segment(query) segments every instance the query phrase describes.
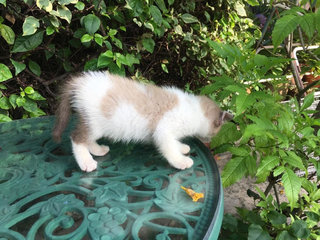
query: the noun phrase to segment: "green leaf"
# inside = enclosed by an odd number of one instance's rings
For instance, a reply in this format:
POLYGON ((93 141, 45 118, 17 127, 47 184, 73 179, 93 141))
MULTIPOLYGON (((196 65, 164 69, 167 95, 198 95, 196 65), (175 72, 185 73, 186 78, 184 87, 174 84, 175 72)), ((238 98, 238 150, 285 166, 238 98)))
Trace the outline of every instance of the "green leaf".
POLYGON ((16 103, 18 107, 21 107, 25 104, 26 100, 24 97, 19 96, 16 100, 16 103))
POLYGON ((164 0, 155 0, 155 1, 157 5, 161 10, 162 12, 167 13, 168 10, 167 10, 164 0))
POLYGON ((36 101, 42 101, 46 100, 40 93, 34 90, 34 91, 33 93, 28 95, 28 99, 29 98, 36 101))
POLYGON ((174 2, 174 0, 168 0, 168 4, 171 6, 174 2))
POLYGON ((48 12, 52 11, 52 6, 53 8, 52 2, 49 0, 36 0, 36 5, 41 9, 43 9, 48 12))
POLYGON ((290 165, 297 168, 301 169, 305 169, 305 166, 304 166, 302 161, 300 157, 295 154, 295 153, 291 151, 287 151, 289 152, 285 152, 289 155, 288 156, 283 158, 284 161, 290 165))
POLYGON ((53 34, 55 31, 54 27, 50 26, 49 25, 46 29, 46 33, 48 36, 53 34))
POLYGON ((282 166, 277 167, 273 172, 273 176, 276 177, 283 173, 285 169, 285 167, 281 165, 282 166))
POLYGON ((276 211, 270 211, 267 216, 272 224, 274 225, 278 225, 285 224, 287 219, 286 216, 276 211))
POLYGON ((8 110, 12 107, 11 106, 7 97, 1 97, 0 100, 0 109, 7 110, 8 110))
POLYGON ((103 43, 104 40, 102 35, 96 33, 95 35, 94 33, 94 39, 96 43, 102 47, 103 43))
POLYGON ((255 102, 255 98, 250 94, 240 94, 236 96, 236 115, 240 115, 242 113, 250 106, 255 102))
POLYGON ((38 19, 32 16, 28 16, 25 20, 23 24, 23 35, 21 36, 25 36, 34 34, 37 30, 39 28, 40 24, 38 19))
POLYGON ((113 52, 109 50, 108 50, 105 52, 100 54, 99 58, 98 59, 97 66, 98 68, 102 68, 108 66, 112 61, 113 63, 113 52))
POLYGON ((248 233, 248 240, 270 240, 272 239, 268 233, 269 232, 264 231, 260 225, 252 224, 249 226, 248 233))
POLYGON ((181 15, 181 19, 186 23, 188 24, 190 23, 194 23, 198 22, 198 19, 194 16, 188 13, 184 13, 186 14, 181 15))
POLYGON ((61 5, 75 4, 79 1, 77 0, 58 0, 58 3, 61 5))
POLYGON ((298 199, 298 195, 300 191, 301 187, 301 182, 299 178, 291 169, 287 168, 285 168, 284 173, 282 176, 282 180, 287 198, 288 198, 291 208, 292 210, 298 199))
POLYGON ((16 101, 18 97, 19 96, 15 94, 11 94, 9 97, 9 102, 13 108, 16 108, 17 106, 16 101))
POLYGON ((259 4, 258 0, 246 0, 247 3, 252 6, 258 6, 259 4))
POLYGON ((1 63, 0 64, 0 82, 3 82, 13 77, 11 72, 9 68, 5 65, 1 63))
POLYGON ((290 227, 289 232, 294 236, 301 239, 307 239, 310 234, 310 230, 308 228, 307 223, 302 220, 296 220, 290 227))
POLYGON ((241 135, 240 131, 237 130, 237 126, 233 123, 232 122, 228 122, 224 124, 223 124, 220 130, 217 135, 213 138, 211 144, 209 145, 213 148, 217 147, 223 144, 237 141, 241 136, 241 135))
POLYGON ((13 120, 9 117, 3 114, 0 114, 0 122, 8 122, 13 120))
POLYGON ((15 38, 15 34, 11 27, 8 26, 4 24, 0 24, 0 31, 1 35, 9 45, 12 45, 14 42, 15 38))
POLYGON ((29 68, 35 75, 40 76, 41 74, 41 69, 39 65, 35 62, 31 60, 29 60, 28 65, 29 68))
POLYGON ((297 240, 296 238, 292 236, 289 232, 285 230, 286 231, 282 231, 277 237, 277 240, 297 240))
POLYGON ((4 5, 6 8, 6 0, 0 0, 0 4, 4 5))
POLYGON ((37 103, 32 100, 28 98, 24 98, 25 100, 24 104, 22 106, 25 110, 31 113, 32 112, 36 112, 38 109, 37 103))
POLYGON ((303 103, 300 109, 300 111, 302 111, 306 109, 311 106, 314 101, 314 92, 313 92, 309 94, 304 98, 304 99, 303 103))
POLYGON ((40 45, 42 43, 44 31, 41 31, 29 36, 19 36, 16 40, 12 50, 12 53, 22 52, 26 52, 34 49, 40 45))
POLYGON ((149 8, 150 13, 155 23, 159 26, 162 24, 162 16, 161 12, 158 7, 157 7, 153 5, 152 4, 149 8))
POLYGON ((300 17, 300 25, 302 29, 306 34, 309 39, 311 39, 315 32, 316 23, 315 20, 315 14, 313 13, 308 13, 300 17))
POLYGON ((58 6, 56 11, 54 10, 50 11, 50 15, 51 14, 65 20, 69 23, 71 23, 72 15, 71 11, 66 7, 66 6, 60 5, 58 6))
POLYGON ((15 68, 15 76, 16 76, 26 68, 26 65, 23 63, 18 62, 12 59, 10 59, 11 62, 15 68))
POLYGON ((278 157, 274 156, 268 156, 264 158, 263 158, 261 162, 257 171, 256 175, 258 179, 257 180, 258 183, 264 182, 269 175, 271 170, 278 165, 280 161, 278 157))
POLYGON ((33 88, 30 86, 29 86, 25 88, 24 91, 25 93, 29 94, 33 94, 35 92, 33 88))
POLYGON ((75 5, 76 8, 81 11, 85 8, 85 4, 82 2, 78 1, 75 5))
POLYGON ((226 165, 223 170, 221 177, 222 177, 222 182, 224 187, 230 186, 231 185, 240 179, 245 175, 247 171, 245 162, 245 158, 241 157, 235 157, 237 158, 232 158, 226 165))
POLYGON ((92 35, 99 29, 100 25, 100 19, 96 16, 92 14, 89 14, 82 18, 82 23, 84 26, 87 32, 91 35, 92 35))
POLYGON ((127 4, 127 6, 126 7, 132 10, 133 10, 134 14, 134 16, 138 16, 142 14, 144 10, 145 2, 142 0, 126 0, 127 4))
POLYGON ((311 220, 315 222, 320 222, 320 215, 314 212, 306 211, 305 213, 307 217, 311 220))
POLYGON ((166 64, 162 63, 161 62, 161 67, 164 72, 168 73, 168 69, 166 64))
POLYGON ((81 38, 81 42, 83 43, 90 42, 93 38, 93 36, 88 34, 84 34, 81 38))
POLYGON ((274 48, 275 49, 283 42, 286 37, 296 29, 300 22, 301 17, 300 19, 298 16, 294 15, 286 15, 279 19, 278 19, 273 30, 272 35, 272 40, 274 48))
POLYGON ((154 40, 151 38, 144 38, 142 41, 143 46, 148 52, 153 53, 155 44, 154 40))

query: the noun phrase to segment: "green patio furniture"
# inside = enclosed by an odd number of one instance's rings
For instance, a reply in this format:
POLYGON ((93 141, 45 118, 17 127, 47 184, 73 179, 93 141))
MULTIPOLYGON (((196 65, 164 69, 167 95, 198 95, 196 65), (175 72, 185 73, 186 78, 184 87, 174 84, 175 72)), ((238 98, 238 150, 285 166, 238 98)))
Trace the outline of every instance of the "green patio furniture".
POLYGON ((106 156, 94 158, 99 162, 97 171, 89 173, 81 172, 73 158, 69 136, 73 123, 71 123, 64 135, 61 143, 57 144, 51 139, 51 133, 54 117, 45 117, 15 121, 0 124, 0 239, 18 240, 27 239, 51 239, 55 240, 70 239, 97 239, 101 240, 114 239, 154 239, 158 240, 177 239, 217 239, 221 228, 223 209, 223 193, 218 169, 208 149, 199 140, 191 138, 185 140, 191 147, 191 156, 194 160, 194 167, 183 171, 177 170, 169 166, 167 162, 156 150, 152 145, 136 144, 110 143, 106 140, 101 140, 110 146, 110 151, 106 156), (180 186, 190 188, 197 192, 204 192, 204 197, 195 203, 180 186))

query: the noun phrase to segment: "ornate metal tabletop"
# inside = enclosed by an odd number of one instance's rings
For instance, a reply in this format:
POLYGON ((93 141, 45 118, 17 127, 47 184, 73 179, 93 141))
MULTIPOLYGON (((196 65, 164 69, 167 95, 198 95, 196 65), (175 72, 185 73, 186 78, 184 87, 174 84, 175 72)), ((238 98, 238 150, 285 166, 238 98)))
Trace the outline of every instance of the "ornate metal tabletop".
POLYGON ((69 239, 155 239, 159 240, 172 239, 216 239, 219 233, 222 219, 223 205, 223 197, 219 173, 216 165, 209 152, 202 143, 195 139, 185 139, 191 148, 191 156, 195 162, 193 167, 183 171, 176 170, 168 165, 167 161, 160 156, 152 145, 134 144, 108 143, 110 151, 106 156, 94 158, 99 162, 97 171, 89 173, 82 173, 73 159, 68 133, 72 129, 69 127, 60 144, 54 143, 51 138, 51 131, 54 117, 45 117, 11 122, 0 124, 0 239, 52 239, 56 240, 69 239), (180 186, 191 188, 197 192, 204 192, 204 198, 195 203, 180 186))

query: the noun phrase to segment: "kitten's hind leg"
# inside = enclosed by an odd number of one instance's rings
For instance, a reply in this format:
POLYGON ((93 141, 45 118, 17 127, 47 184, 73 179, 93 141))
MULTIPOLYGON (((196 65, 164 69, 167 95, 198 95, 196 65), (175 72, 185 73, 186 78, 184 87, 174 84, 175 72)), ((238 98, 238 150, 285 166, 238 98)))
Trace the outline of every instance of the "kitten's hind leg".
POLYGON ((79 117, 79 121, 76 128, 72 133, 71 140, 72 144, 72 148, 74 156, 78 165, 82 171, 90 172, 96 169, 97 167, 97 161, 94 160, 89 152, 88 141, 89 130, 85 123, 84 123, 83 119, 80 115, 79 117))
POLYGON ((89 144, 89 149, 90 153, 96 156, 102 156, 106 155, 109 151, 110 149, 109 147, 104 145, 101 145, 97 144, 95 141, 89 144))

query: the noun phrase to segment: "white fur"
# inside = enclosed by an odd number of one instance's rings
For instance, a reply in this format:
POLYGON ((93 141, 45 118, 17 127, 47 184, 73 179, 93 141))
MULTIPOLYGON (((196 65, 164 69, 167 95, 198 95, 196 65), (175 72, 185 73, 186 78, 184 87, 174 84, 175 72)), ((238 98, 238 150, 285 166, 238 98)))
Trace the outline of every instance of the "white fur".
MULTIPOLYGON (((106 154, 110 149, 106 146, 100 146, 96 144, 96 140, 102 137, 107 137, 116 141, 153 141, 163 155, 173 167, 180 169, 185 169, 193 166, 193 160, 184 154, 189 153, 190 149, 189 145, 182 144, 179 140, 184 137, 191 136, 208 137, 209 127, 209 123, 202 110, 199 98, 175 88, 165 88, 165 91, 170 91, 178 97, 178 103, 175 107, 164 114, 158 123, 156 129, 153 131, 148 127, 149 121, 137 111, 132 104, 126 102, 120 103, 115 112, 111 118, 107 118, 100 108, 101 102, 106 93, 112 86, 112 82, 109 78, 108 74, 100 72, 90 72, 83 75, 80 80, 80 84, 77 86, 71 101, 73 107, 84 116, 91 133, 88 144, 78 144, 72 141, 73 153, 80 168, 84 171, 90 172, 96 169, 98 163, 91 157, 90 153, 98 156, 106 154)), ((141 84, 140 88, 146 91, 145 87, 141 84)))

